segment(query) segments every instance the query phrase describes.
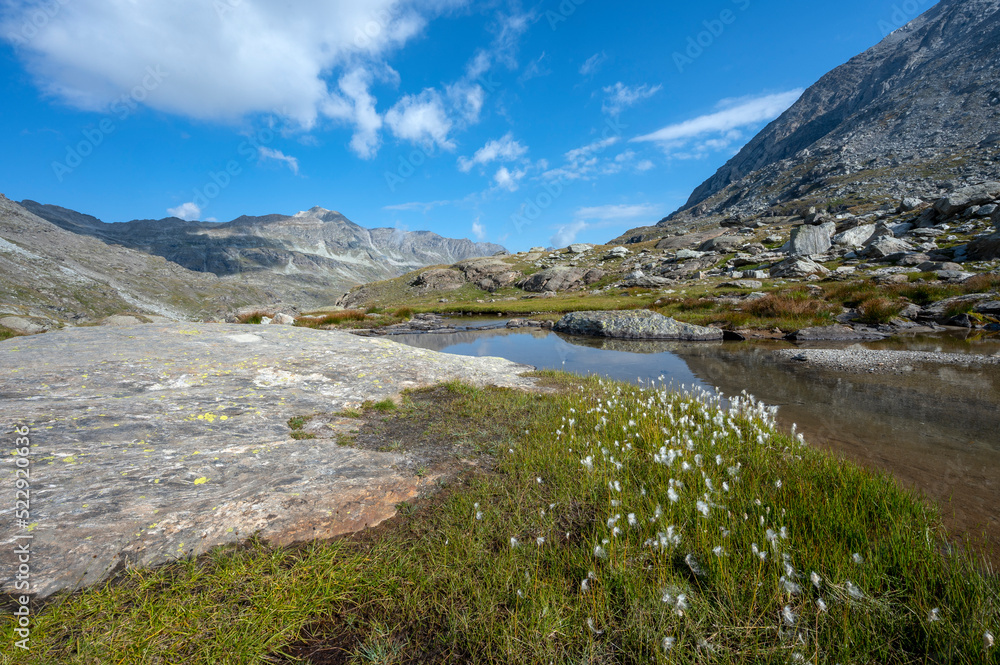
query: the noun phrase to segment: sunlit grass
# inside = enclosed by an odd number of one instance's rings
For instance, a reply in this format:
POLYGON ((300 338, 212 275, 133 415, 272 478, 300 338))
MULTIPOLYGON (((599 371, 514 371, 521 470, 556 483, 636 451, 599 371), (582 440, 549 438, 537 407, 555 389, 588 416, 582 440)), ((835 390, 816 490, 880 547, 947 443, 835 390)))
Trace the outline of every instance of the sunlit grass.
POLYGON ((713 397, 543 373, 554 395, 447 384, 442 402, 414 400, 393 411, 368 411, 389 418, 426 418, 440 429, 482 442, 493 471, 470 474, 435 500, 405 507, 407 515, 378 535, 280 550, 258 543, 155 570, 129 571, 122 580, 57 602, 37 619, 31 654, 11 653, 11 622, 6 620, 0 635, 13 662, 120 663, 288 663, 293 655, 324 654, 325 662, 655 663, 997 663, 991 639, 1000 627, 998 581, 970 554, 948 551, 937 512, 890 479, 820 453, 774 427, 773 410, 743 396, 724 407, 713 397))

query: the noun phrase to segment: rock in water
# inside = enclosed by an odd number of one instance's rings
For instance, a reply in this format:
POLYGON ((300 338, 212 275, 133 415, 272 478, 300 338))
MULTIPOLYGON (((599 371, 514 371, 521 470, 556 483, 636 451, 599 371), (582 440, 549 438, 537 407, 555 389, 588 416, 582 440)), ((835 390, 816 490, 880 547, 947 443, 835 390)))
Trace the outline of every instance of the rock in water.
POLYGON ((575 312, 565 315, 555 326, 555 330, 566 334, 625 339, 649 339, 695 341, 723 340, 723 332, 718 329, 682 323, 648 310, 618 311, 575 312))

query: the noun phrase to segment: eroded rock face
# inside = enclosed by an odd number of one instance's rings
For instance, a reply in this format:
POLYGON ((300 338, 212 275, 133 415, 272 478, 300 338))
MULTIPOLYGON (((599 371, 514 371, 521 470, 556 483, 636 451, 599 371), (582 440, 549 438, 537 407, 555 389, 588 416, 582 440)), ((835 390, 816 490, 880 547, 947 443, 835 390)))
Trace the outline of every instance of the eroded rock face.
POLYGON ((788 252, 790 257, 806 257, 823 254, 831 248, 831 237, 836 227, 834 223, 828 222, 816 226, 804 225, 792 229, 788 252))
MULTIPOLYGON (((294 416, 334 413, 368 399, 381 400, 408 388, 454 379, 515 387, 531 387, 531 381, 517 376, 527 368, 501 359, 459 357, 408 347, 386 340, 284 326, 155 323, 124 328, 96 327, 70 329, 0 342, 0 437, 10 449, 15 425, 31 425, 32 592, 44 597, 58 590, 95 583, 121 564, 148 566, 201 553, 256 533, 278 544, 328 537, 374 525, 394 514, 397 502, 412 499, 435 479, 415 477, 405 455, 354 450, 336 445, 335 429, 355 427, 357 422, 331 419, 327 439, 293 440, 287 421, 294 416)), ((14 572, 13 529, 6 529, 0 559, 2 591, 11 592, 14 572)))
POLYGON ((562 267, 554 267, 536 273, 522 280, 518 285, 526 291, 540 293, 548 291, 564 291, 574 289, 597 282, 606 274, 598 269, 590 269, 562 267))
POLYGON ((413 281, 412 285, 428 291, 452 291, 461 288, 466 282, 464 274, 456 270, 446 269, 434 269, 422 273, 413 281))
POLYGON ((565 315, 555 326, 555 330, 566 334, 623 339, 649 339, 698 341, 719 340, 723 339, 723 332, 718 329, 699 326, 683 323, 648 310, 596 312, 576 312, 565 315))

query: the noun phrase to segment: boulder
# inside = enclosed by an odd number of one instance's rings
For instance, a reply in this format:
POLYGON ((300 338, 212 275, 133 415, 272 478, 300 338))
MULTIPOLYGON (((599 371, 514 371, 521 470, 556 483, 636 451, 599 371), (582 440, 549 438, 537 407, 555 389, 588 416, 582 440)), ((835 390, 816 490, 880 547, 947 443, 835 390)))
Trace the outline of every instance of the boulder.
POLYGON ((577 254, 581 254, 590 251, 595 247, 593 245, 582 243, 576 243, 572 244, 567 248, 570 253, 577 254))
POLYGON ((746 279, 740 279, 719 284, 718 288, 727 288, 752 289, 761 289, 763 285, 761 281, 746 279))
POLYGON ((869 241, 859 253, 863 257, 873 259, 883 259, 893 254, 910 252, 914 248, 910 244, 904 241, 893 237, 889 235, 884 235, 869 241))
POLYGON ((830 272, 827 268, 807 258, 796 258, 792 257, 771 268, 770 273, 770 277, 788 278, 805 277, 811 275, 827 276, 830 272))
POLYGON ((713 252, 723 254, 735 252, 746 244, 746 240, 737 236, 724 235, 708 240, 697 249, 701 252, 713 252))
POLYGON ((485 280, 491 280, 498 287, 507 286, 514 283, 524 275, 520 272, 512 271, 509 263, 492 258, 480 258, 459 262, 453 268, 462 271, 467 281, 475 283, 485 280))
POLYGON ((935 272, 941 270, 961 270, 961 265, 953 262, 941 262, 927 261, 917 265, 918 270, 922 272, 935 272))
POLYGON ((941 300, 923 308, 920 313, 920 318, 931 319, 939 321, 943 321, 947 318, 946 314, 960 306, 968 306, 973 308, 980 303, 990 300, 996 296, 988 294, 972 294, 968 295, 958 296, 941 300))
POLYGON ((618 246, 609 250, 605 256, 605 260, 619 259, 627 257, 630 253, 628 249, 624 247, 618 246))
POLYGON ((129 315, 113 315, 102 320, 99 325, 103 326, 126 327, 148 323, 148 320, 143 320, 138 317, 129 315))
POLYGON ((278 313, 272 318, 271 324, 278 325, 294 325, 295 321, 294 317, 290 315, 282 313, 278 313))
POLYGON ((1000 206, 998 209, 993 212, 991 216, 991 220, 995 228, 1000 232, 1000 206))
POLYGON ((788 244, 788 256, 793 257, 805 257, 823 254, 832 247, 831 238, 836 227, 831 221, 817 226, 806 225, 793 228, 791 232, 791 238, 788 244))
POLYGON ((930 258, 927 254, 917 252, 905 253, 896 261, 897 265, 908 267, 916 267, 928 262, 929 262, 930 258))
POLYGON ((833 244, 844 247, 859 248, 863 246, 874 235, 876 228, 874 225, 860 225, 837 234, 832 239, 833 244))
POLYGON ((934 208, 941 216, 946 217, 952 216, 971 206, 989 203, 1000 196, 1000 182, 989 182, 982 184, 964 188, 955 191, 935 203, 934 208))
POLYGON ((667 278, 655 276, 644 276, 628 280, 623 284, 627 287, 652 288, 661 288, 669 285, 674 282, 667 278))
POLYGON ((605 273, 597 269, 590 269, 563 267, 552 267, 534 274, 520 281, 517 285, 526 291, 538 293, 565 291, 582 287, 593 283, 604 277, 605 273))
POLYGON ((609 312, 575 312, 566 315, 554 326, 554 330, 567 334, 626 339, 648 339, 700 341, 723 340, 723 332, 718 329, 699 326, 683 323, 648 310, 628 310, 609 312))
POLYGON ((680 260, 695 259, 703 257, 705 253, 688 249, 682 249, 676 252, 676 259, 680 260))
POLYGON ((1000 207, 996 204, 988 204, 978 208, 976 211, 975 216, 980 218, 984 218, 991 217, 1000 207))
POLYGON ((0 326, 7 328, 21 334, 30 335, 47 332, 48 328, 38 324, 27 318, 16 316, 7 316, 0 319, 0 326))
POLYGON ((418 275, 411 285, 427 291, 452 291, 461 288, 466 282, 465 275, 457 270, 445 269, 434 269, 422 273, 418 275))
POLYGON ((842 325, 827 326, 807 328, 789 334, 786 338, 797 341, 854 341, 877 340, 885 339, 888 335, 863 328, 857 329, 842 325))
POLYGON ((902 201, 897 211, 901 213, 911 212, 919 208, 924 205, 924 201, 916 197, 905 197, 902 201))
MULTIPOLYGON (((976 238, 967 245, 967 254, 970 259, 977 260, 991 260, 1000 258, 1000 232, 980 238, 976 238)), ((1000 219, 994 214, 994 225, 1000 224, 1000 219)))

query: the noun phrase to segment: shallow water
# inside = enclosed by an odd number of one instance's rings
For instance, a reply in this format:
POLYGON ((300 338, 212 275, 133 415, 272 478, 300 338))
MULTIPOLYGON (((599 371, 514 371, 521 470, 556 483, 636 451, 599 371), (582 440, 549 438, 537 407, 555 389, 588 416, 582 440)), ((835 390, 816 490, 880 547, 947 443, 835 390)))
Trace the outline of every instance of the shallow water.
MULTIPOLYGON (((495 330, 392 336, 393 341, 458 355, 500 357, 545 369, 558 369, 585 375, 595 374, 631 382, 661 379, 679 388, 696 386, 730 396, 745 390, 768 404, 779 406, 778 423, 786 429, 795 423, 810 445, 822 447, 876 469, 885 470, 938 502, 950 527, 972 541, 984 538, 993 562, 1000 564, 1000 522, 996 513, 1000 502, 1000 427, 996 418, 1000 399, 1000 371, 995 366, 973 369, 944 365, 914 365, 914 371, 901 374, 846 374, 780 359, 773 352, 793 345, 787 342, 701 343, 632 341, 571 337, 537 329, 495 330)), ((1000 343, 962 340, 951 335, 865 343, 868 348, 917 350, 991 354, 1000 350, 1000 343)))

